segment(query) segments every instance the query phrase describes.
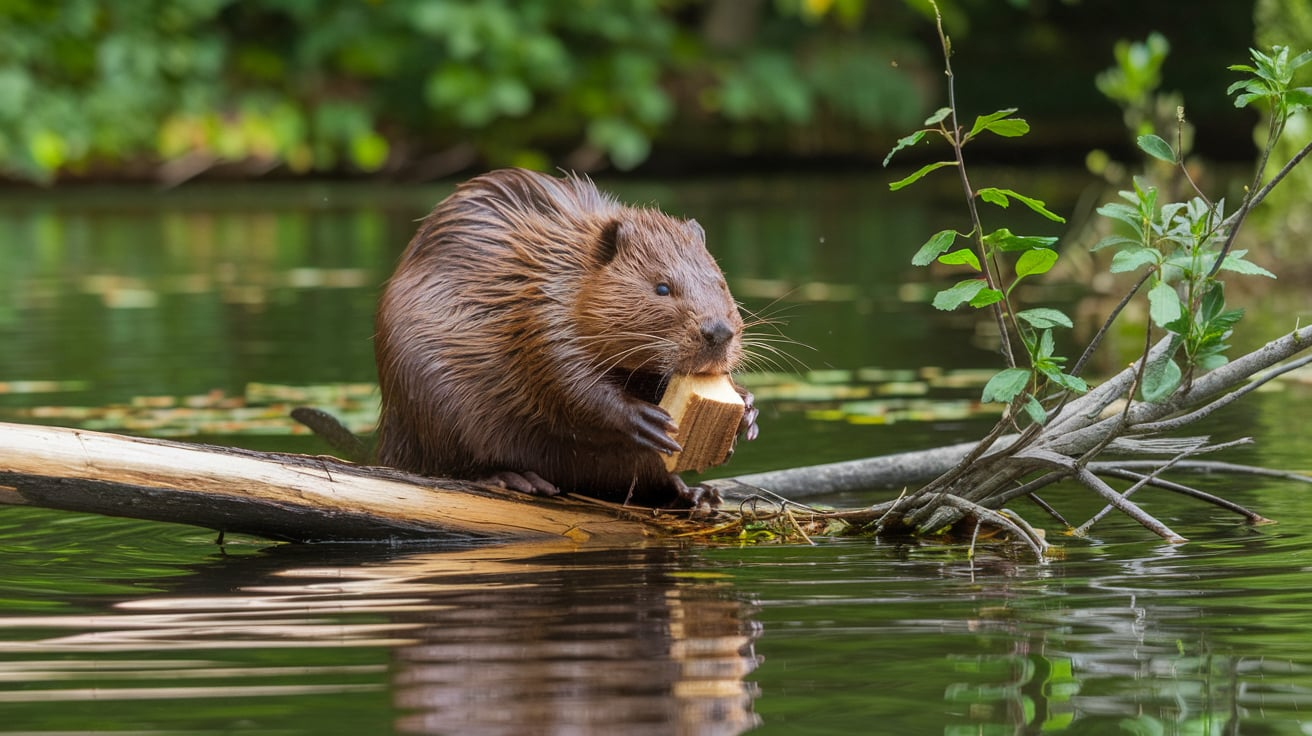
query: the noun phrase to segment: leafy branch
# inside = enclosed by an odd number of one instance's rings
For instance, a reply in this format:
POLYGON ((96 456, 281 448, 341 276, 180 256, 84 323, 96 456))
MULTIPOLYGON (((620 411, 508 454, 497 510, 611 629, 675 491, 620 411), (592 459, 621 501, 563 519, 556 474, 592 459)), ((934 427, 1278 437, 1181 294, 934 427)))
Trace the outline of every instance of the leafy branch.
POLYGON ((948 83, 948 104, 925 120, 924 127, 898 140, 884 165, 902 150, 935 138, 946 143, 952 155, 923 166, 889 187, 903 189, 939 169, 956 168, 970 213, 970 231, 944 230, 933 234, 912 256, 914 266, 941 264, 971 270, 972 276, 938 292, 932 303, 938 309, 989 309, 998 324, 1005 364, 985 385, 980 400, 1006 403, 1008 409, 983 440, 966 448, 954 463, 919 489, 877 507, 880 528, 907 528, 922 533, 938 533, 966 519, 993 524, 988 513, 1014 498, 1029 498, 1074 534, 1083 534, 1105 511, 1078 527, 1069 523, 1035 493, 1060 479, 1071 478, 1149 529, 1173 542, 1184 538, 1126 497, 1145 485, 1180 492, 1240 513, 1256 523, 1261 517, 1230 502, 1158 477, 1165 471, 1195 466, 1194 456, 1232 446, 1237 442, 1211 444, 1207 438, 1153 438, 1203 417, 1247 393, 1254 384, 1240 385, 1258 371, 1270 369, 1257 383, 1312 360, 1305 358, 1275 367, 1312 344, 1312 328, 1302 328, 1232 362, 1227 355, 1230 338, 1244 311, 1227 305, 1222 275, 1275 277, 1232 245, 1247 215, 1312 149, 1310 142, 1265 183, 1266 163, 1290 117, 1312 106, 1312 89, 1293 85, 1296 70, 1312 61, 1312 52, 1292 57, 1280 46, 1268 54, 1252 51, 1252 63, 1229 67, 1248 76, 1229 88, 1237 106, 1262 104, 1272 120, 1255 176, 1236 212, 1227 215, 1225 199, 1211 200, 1185 171, 1183 107, 1177 111, 1176 146, 1150 131, 1139 134, 1136 144, 1148 156, 1168 164, 1188 180, 1195 195, 1184 201, 1168 201, 1146 178, 1133 178, 1132 188, 1098 210, 1116 229, 1093 248, 1114 250, 1109 271, 1140 274, 1070 370, 1055 348, 1054 329, 1072 327, 1072 320, 1057 308, 1018 304, 1016 286, 1025 279, 1047 273, 1059 258, 1056 238, 985 229, 978 202, 1005 208, 1016 202, 1048 220, 1064 222, 1040 200, 1005 188, 971 186, 963 151, 969 143, 985 133, 1017 138, 1030 130, 1011 107, 977 117, 968 130, 959 124, 951 66, 951 45, 936 12, 948 83), (1091 391, 1079 374, 1123 309, 1136 298, 1146 298, 1149 318, 1143 334, 1143 353, 1133 364, 1091 391), (1128 477, 1097 457, 1108 448, 1144 455, 1166 455, 1124 492, 1115 491, 1102 477, 1128 477), (1022 411, 1032 422, 1010 435, 1022 411), (1023 348, 1024 363, 1013 359, 1012 346, 1023 348))
POLYGON ((1035 424, 1045 423, 1048 413, 1039 399, 1053 387, 1082 394, 1088 388, 1083 380, 1063 369, 1067 359, 1057 354, 1052 329, 1073 327, 1072 320, 1058 309, 1047 307, 1017 310, 1012 293, 1024 279, 1049 272, 1058 261, 1057 238, 1016 234, 1005 227, 986 232, 977 203, 982 202, 1007 210, 1014 201, 1052 222, 1064 223, 1066 219, 1050 210, 1042 200, 1002 187, 972 187, 963 153, 967 145, 986 133, 1010 139, 1026 135, 1031 129, 1026 120, 1015 117, 1016 107, 977 116, 968 130, 961 127, 955 96, 955 78, 951 64, 951 41, 943 29, 941 14, 934 3, 937 30, 943 51, 949 103, 924 120, 924 127, 898 140, 883 162, 886 167, 899 151, 917 145, 932 135, 942 139, 951 149, 952 158, 927 164, 889 186, 894 192, 912 184, 939 169, 955 167, 965 195, 972 230, 966 233, 948 229, 936 233, 913 255, 912 265, 927 266, 935 262, 951 266, 964 266, 977 274, 937 293, 931 304, 940 310, 953 310, 963 305, 991 311, 1000 335, 1000 349, 1007 366, 992 377, 983 390, 981 401, 999 401, 1024 411, 1035 424), (1027 363, 1018 363, 1013 345, 1018 340, 1027 363), (958 237, 972 242, 969 246, 956 247, 958 237))

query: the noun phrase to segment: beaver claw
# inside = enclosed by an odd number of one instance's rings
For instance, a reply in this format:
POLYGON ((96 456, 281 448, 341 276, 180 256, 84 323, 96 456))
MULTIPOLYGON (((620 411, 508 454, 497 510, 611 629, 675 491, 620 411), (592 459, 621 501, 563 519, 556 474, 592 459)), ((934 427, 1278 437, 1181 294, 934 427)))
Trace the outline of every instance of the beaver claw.
POLYGON ((528 470, 521 473, 510 471, 499 471, 483 479, 484 482, 504 488, 532 495, 543 496, 554 496, 560 494, 560 489, 534 472, 528 470))
POLYGON ((634 442, 643 447, 668 455, 681 451, 682 447, 671 437, 677 431, 677 427, 673 422, 671 416, 661 407, 644 401, 636 400, 631 403, 630 424, 626 432, 634 442))
POLYGON ((754 395, 743 387, 735 383, 734 388, 743 400, 745 408, 738 430, 738 435, 747 442, 755 439, 759 436, 759 428, 756 422, 760 412, 754 405, 754 395))

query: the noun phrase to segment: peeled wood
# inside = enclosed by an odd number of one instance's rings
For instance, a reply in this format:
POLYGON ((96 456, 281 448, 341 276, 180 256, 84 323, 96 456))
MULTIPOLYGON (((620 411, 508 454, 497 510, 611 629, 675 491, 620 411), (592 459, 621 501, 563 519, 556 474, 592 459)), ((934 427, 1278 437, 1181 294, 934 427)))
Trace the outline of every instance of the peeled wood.
POLYGON ((515 540, 565 538, 578 542, 629 543, 642 540, 650 531, 646 525, 622 514, 571 499, 544 499, 468 482, 426 478, 383 468, 357 466, 331 457, 258 452, 231 448, 116 435, 66 428, 0 423, 0 502, 193 525, 287 541, 432 541, 515 540))
POLYGON ((694 375, 677 375, 672 378, 660 404, 671 416, 678 429, 674 439, 682 446, 683 450, 665 458, 666 469, 672 472, 697 471, 722 464, 729 458, 745 409, 744 402, 727 375, 698 374, 694 375))

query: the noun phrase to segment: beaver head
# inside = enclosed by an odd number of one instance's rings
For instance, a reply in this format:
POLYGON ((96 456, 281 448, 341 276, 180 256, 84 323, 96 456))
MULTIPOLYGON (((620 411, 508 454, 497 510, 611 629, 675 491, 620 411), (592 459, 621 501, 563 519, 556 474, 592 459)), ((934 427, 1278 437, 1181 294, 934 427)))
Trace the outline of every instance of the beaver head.
POLYGON ((735 368, 742 356, 741 338, 743 322, 720 269, 706 249, 704 231, 694 220, 678 220, 655 210, 627 208, 619 218, 606 223, 597 238, 590 273, 584 278, 574 306, 580 340, 599 368, 606 372, 645 373, 666 377, 675 373, 727 373, 735 368))

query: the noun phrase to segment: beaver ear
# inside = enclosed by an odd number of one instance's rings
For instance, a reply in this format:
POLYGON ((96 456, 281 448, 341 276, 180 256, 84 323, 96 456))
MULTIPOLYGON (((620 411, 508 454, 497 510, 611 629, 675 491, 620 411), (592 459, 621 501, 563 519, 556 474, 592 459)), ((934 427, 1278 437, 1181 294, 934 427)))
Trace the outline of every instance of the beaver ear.
POLYGON ((694 234, 697 239, 704 244, 706 240, 706 236, 703 227, 694 219, 689 219, 685 221, 689 228, 694 234))
POLYGON ((609 264, 617 255, 621 247, 621 241, 626 240, 628 234, 626 224, 619 220, 612 220, 605 225, 600 235, 596 252, 601 265, 609 264))

